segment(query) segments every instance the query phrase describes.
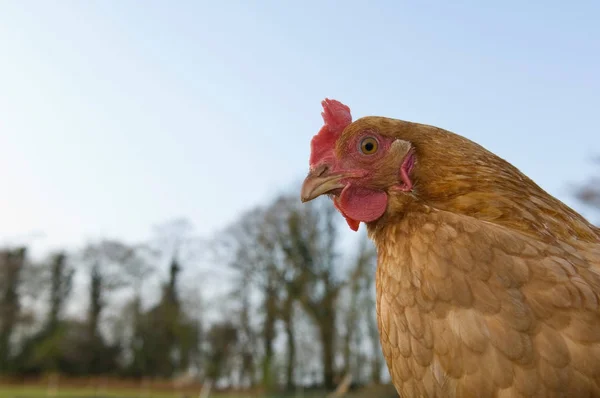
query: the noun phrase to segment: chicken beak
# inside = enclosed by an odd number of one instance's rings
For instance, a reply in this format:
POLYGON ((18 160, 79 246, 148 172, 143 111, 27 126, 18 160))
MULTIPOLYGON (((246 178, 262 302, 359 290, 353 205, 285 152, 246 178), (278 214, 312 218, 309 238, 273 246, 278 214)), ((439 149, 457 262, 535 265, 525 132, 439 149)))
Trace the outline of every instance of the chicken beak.
POLYGON ((301 201, 304 203, 314 199, 335 189, 344 188, 345 184, 341 183, 341 179, 345 176, 341 174, 332 174, 328 173, 328 165, 322 165, 310 171, 308 176, 304 180, 301 190, 301 201))

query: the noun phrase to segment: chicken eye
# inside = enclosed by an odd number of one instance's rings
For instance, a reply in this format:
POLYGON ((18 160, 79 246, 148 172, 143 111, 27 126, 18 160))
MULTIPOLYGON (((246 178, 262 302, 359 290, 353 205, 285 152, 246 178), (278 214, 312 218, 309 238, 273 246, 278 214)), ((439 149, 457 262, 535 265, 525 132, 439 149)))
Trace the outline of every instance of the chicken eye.
POLYGON ((368 155, 373 154, 378 150, 378 142, 375 138, 371 137, 368 137, 363 139, 360 143, 360 151, 364 154, 368 155))

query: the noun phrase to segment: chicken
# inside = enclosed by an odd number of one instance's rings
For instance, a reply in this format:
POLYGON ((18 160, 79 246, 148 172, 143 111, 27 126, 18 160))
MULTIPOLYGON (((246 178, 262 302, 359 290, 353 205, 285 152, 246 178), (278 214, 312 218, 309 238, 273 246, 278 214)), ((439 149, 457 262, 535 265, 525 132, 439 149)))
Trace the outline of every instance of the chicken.
POLYGON ((377 317, 381 345, 393 383, 401 397, 588 397, 600 395, 600 231, 572 209, 547 193, 511 164, 466 138, 436 127, 383 117, 365 117, 352 122, 350 108, 334 100, 323 101, 325 124, 311 142, 310 171, 302 186, 301 199, 304 203, 326 193, 354 231, 363 222, 377 249, 377 317))

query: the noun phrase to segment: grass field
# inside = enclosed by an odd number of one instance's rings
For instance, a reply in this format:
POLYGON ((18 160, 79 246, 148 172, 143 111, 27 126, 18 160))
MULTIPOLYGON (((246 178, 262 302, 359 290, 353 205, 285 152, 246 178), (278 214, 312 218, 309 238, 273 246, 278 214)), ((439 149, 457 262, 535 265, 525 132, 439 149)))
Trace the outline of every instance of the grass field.
MULTIPOLYGON (((54 392, 46 388, 39 386, 0 386, 0 398, 101 398, 105 397, 112 398, 195 398, 199 397, 199 391, 171 392, 162 391, 122 389, 113 388, 104 390, 92 388, 78 387, 68 387, 60 388, 54 392)), ((241 392, 236 394, 226 393, 211 393, 210 398, 256 398, 263 397, 268 398, 290 398, 294 397, 313 398, 322 398, 326 394, 313 393, 282 395, 265 395, 254 393, 245 393, 241 392)))
MULTIPOLYGON (((53 385, 47 379, 24 382, 0 382, 0 398, 199 398, 201 386, 190 386, 180 389, 175 389, 172 384, 157 382, 143 386, 124 381, 106 379, 102 382, 90 379, 84 380, 63 380, 53 389, 48 387, 53 385)), ((210 398, 325 398, 327 394, 323 392, 305 391, 300 391, 289 394, 262 394, 258 392, 238 392, 232 393, 216 392, 210 393, 210 398)), ((343 398, 394 398, 398 397, 393 387, 389 385, 374 385, 346 394, 343 398)))
MULTIPOLYGON (((182 396, 176 393, 160 392, 152 392, 150 391, 142 393, 138 391, 134 391, 129 389, 107 389, 103 391, 92 388, 72 387, 59 388, 58 390, 52 391, 47 388, 36 386, 0 386, 0 398, 32 398, 51 397, 64 398, 105 397, 138 398, 142 397, 155 398, 178 398, 182 396)), ((239 398, 237 397, 232 397, 222 396, 222 398, 239 398)))
MULTIPOLYGON (((57 391, 53 392, 46 388, 35 386, 0 386, 0 398, 50 398, 54 397, 59 398, 90 398, 95 397, 99 398, 103 397, 118 398, 180 398, 184 397, 195 398, 199 396, 199 391, 194 394, 190 392, 184 393, 168 392, 160 391, 156 392, 150 391, 137 391, 129 389, 112 389, 100 390, 92 388, 72 387, 59 388, 57 391)), ((241 394, 234 395, 226 394, 211 394, 211 397, 226 398, 241 398, 252 396, 241 394)))
MULTIPOLYGON (((169 393, 163 392, 149 392, 141 393, 129 390, 117 390, 95 391, 94 389, 78 388, 67 388, 61 389, 54 394, 49 394, 48 390, 40 387, 14 387, 16 386, 4 387, 0 387, 0 398, 105 398, 181 398, 185 397, 190 398, 197 398, 200 393, 192 394, 169 393)), ((210 398, 312 398, 324 398, 325 394, 312 393, 284 395, 260 395, 248 393, 238 393, 233 395, 226 393, 218 393, 216 394, 210 394, 210 398)))
MULTIPOLYGON (((14 382, 9 385, 4 385, 0 384, 0 398, 100 398, 104 397, 113 398, 184 398, 182 397, 196 398, 199 396, 200 388, 187 388, 181 390, 149 387, 145 388, 120 387, 112 386, 105 387, 97 386, 81 386, 63 385, 53 389, 46 386, 35 383, 19 385, 14 382)), ((218 394, 210 394, 211 397, 226 398, 231 398, 256 397, 256 395, 232 394, 218 394)))

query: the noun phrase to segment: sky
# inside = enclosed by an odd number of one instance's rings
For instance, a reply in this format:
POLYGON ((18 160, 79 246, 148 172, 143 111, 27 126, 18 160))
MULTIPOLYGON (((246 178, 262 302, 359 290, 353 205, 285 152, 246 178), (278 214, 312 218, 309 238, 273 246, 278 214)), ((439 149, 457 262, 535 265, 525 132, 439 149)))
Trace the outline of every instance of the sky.
POLYGON ((308 170, 309 141, 322 125, 320 101, 328 96, 350 105, 354 118, 373 114, 435 125, 468 137, 514 164, 549 192, 579 210, 584 210, 570 195, 569 186, 600 172, 590 160, 600 153, 599 119, 600 100, 600 2, 518 1, 487 2, 469 1, 288 2, 274 1, 64 1, 56 2, 7 0, 0 2, 0 243, 29 241, 37 251, 81 246, 88 239, 108 237, 134 242, 147 239, 154 224, 187 216, 200 236, 209 237, 236 220, 241 212, 297 187, 308 170))

